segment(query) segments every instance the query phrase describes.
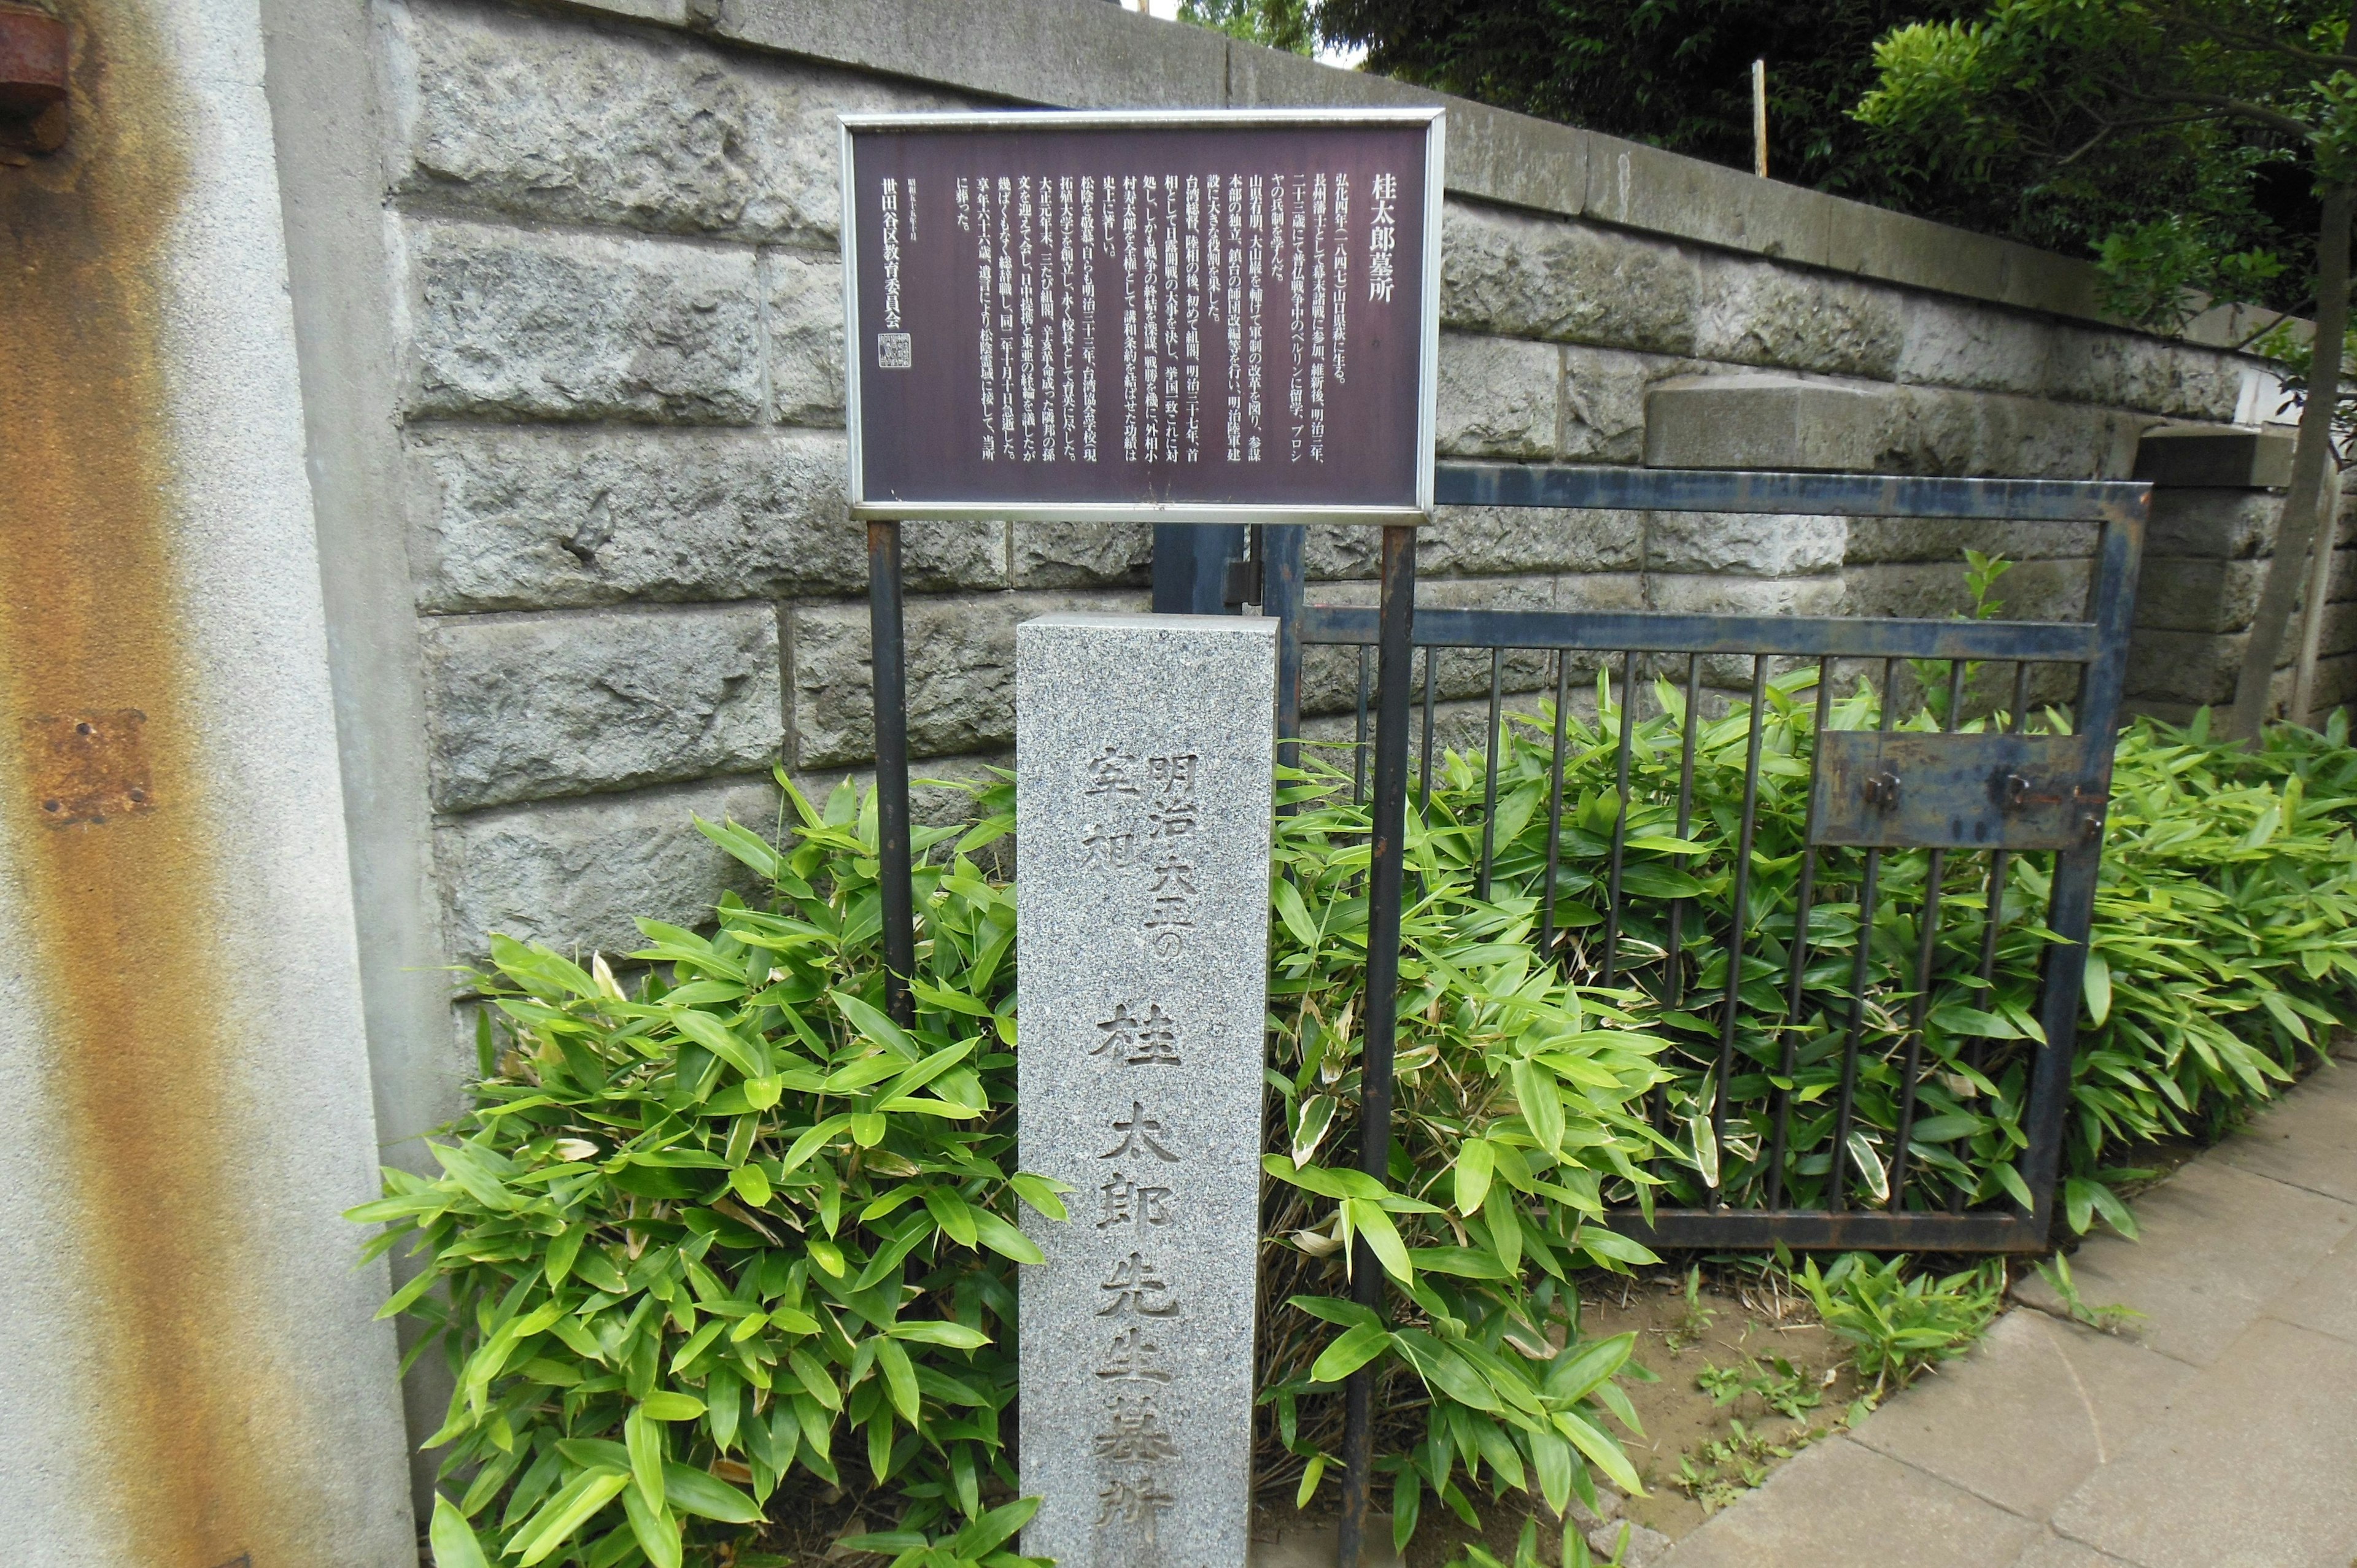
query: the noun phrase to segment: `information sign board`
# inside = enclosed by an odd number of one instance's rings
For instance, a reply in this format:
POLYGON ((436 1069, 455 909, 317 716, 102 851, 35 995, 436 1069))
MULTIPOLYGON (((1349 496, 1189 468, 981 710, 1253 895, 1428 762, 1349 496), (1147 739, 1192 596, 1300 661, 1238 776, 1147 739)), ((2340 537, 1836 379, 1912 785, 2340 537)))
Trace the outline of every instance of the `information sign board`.
POLYGON ((850 488, 855 517, 1194 522, 1415 522, 1431 509, 1444 124, 1440 109, 939 113, 845 116, 843 145, 850 488))

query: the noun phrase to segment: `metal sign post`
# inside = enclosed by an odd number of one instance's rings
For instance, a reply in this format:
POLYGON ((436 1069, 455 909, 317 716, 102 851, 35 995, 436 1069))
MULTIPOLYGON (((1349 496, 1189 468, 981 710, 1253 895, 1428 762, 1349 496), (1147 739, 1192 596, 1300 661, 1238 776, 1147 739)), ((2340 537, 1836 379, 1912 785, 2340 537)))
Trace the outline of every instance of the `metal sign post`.
MULTIPOLYGON (((1281 625, 1275 725, 1286 742, 1298 732, 1302 523, 1362 523, 1384 528, 1380 657, 1361 1164, 1379 1176, 1386 1170, 1405 795, 1415 530, 1434 507, 1440 212, 1444 169, 1442 111, 1413 109, 1182 113, 1011 113, 845 116, 842 125, 850 512, 868 526, 887 1003, 905 1023, 918 949, 909 825, 906 684, 898 526, 909 519, 1285 525, 1287 547, 1264 561, 1263 601, 1281 625)), ((1371 1372, 1350 1381, 1341 1562, 1359 1558, 1372 1475, 1371 1372)), ((1354 1294, 1380 1307, 1382 1268, 1362 1240, 1353 1252, 1354 1294)))

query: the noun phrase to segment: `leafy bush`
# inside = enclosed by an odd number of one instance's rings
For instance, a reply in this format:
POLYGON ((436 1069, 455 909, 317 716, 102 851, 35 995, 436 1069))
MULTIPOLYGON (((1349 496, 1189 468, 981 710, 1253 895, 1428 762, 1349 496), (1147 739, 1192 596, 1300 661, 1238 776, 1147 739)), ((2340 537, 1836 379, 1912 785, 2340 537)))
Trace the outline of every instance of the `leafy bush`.
MULTIPOLYGON (((725 899, 710 938, 649 921, 635 984, 542 949, 496 941, 476 1104, 434 1147, 439 1177, 388 1172, 386 1197, 352 1212, 425 1260, 385 1310, 418 1316, 457 1371, 433 1540, 441 1566, 762 1564, 748 1538, 782 1486, 838 1487, 895 1525, 856 1542, 910 1568, 1022 1568, 1009 1543, 1028 1515, 1010 1457, 1015 1265, 1039 1256, 1017 1228, 1017 1201, 1060 1219, 1052 1185, 1012 1170, 1013 895, 974 860, 1012 826, 1005 783, 985 789, 979 828, 919 832, 920 969, 911 1028, 883 1015, 874 804, 842 788, 822 811, 788 790, 800 819, 783 850, 735 824, 704 830, 771 884, 761 908, 725 899)), ((1427 1494, 1470 1520, 1480 1491, 1592 1498, 1591 1466, 1632 1490, 1637 1481, 1603 1418, 1636 1421, 1616 1382, 1632 1342, 1581 1337, 1572 1272, 1653 1261, 1595 1221, 1608 1203, 1693 1200, 1715 1169, 1733 1202, 1757 1201, 1781 1052, 1816 672, 1804 669, 1771 684, 1727 1139, 1707 1130, 1747 717, 1702 724, 1693 821, 1680 836, 1674 805, 1681 694, 1657 684, 1658 714, 1636 725, 1620 986, 1597 989, 1598 904, 1615 817, 1616 693, 1599 690, 1599 725, 1572 720, 1555 965, 1536 953, 1552 715, 1512 722, 1501 749, 1493 896, 1476 896, 1484 781, 1478 760, 1449 754, 1408 837, 1394 1148, 1383 1183, 1356 1170, 1369 820, 1323 764, 1288 779, 1276 840, 1260 1374, 1263 1476, 1313 1498, 1339 1444, 1341 1377, 1372 1367, 1398 1539, 1412 1533, 1427 1494), (1383 1323, 1346 1299, 1351 1238, 1363 1235, 1398 1288, 1383 1323), (1673 965, 1664 924, 1675 906, 1683 943, 1673 965)), ((2255 755, 2148 722, 2124 734, 2074 1087, 2066 1211, 2125 1222, 2104 1159, 2145 1138, 2211 1132, 2277 1085, 2346 1004, 2357 903, 2357 758, 2338 719, 2327 734, 2279 729, 2255 755)), ((2010 862, 1994 987, 1977 983, 1981 874, 1955 856, 1923 1043, 1927 1074, 1910 1154, 1924 1203, 2018 1195, 2017 1152, 2046 883, 2034 856, 2010 862)), ((1859 922, 1854 863, 1825 854, 1799 1013, 1788 1193, 1820 1201, 1859 922)), ((1868 1200, 1890 1155, 1924 871, 1892 855, 1871 929, 1853 1177, 1868 1200)), ((1980 1276, 1917 1282, 1862 1259, 1807 1276, 1875 1375, 1901 1377, 1980 1309, 1980 1276)), ((1873 725, 1877 698, 1866 688, 1832 704, 1836 725, 1873 725)))
POLYGON ((1793 1278, 1807 1293, 1824 1326, 1852 1346, 1852 1359, 1861 1380, 1873 1380, 1868 1401, 1910 1382, 1922 1372, 1971 1348, 2001 1309, 2006 1287, 2005 1264, 1996 1260, 1940 1278, 1910 1270, 1904 1254, 1880 1261, 1865 1252, 1842 1253, 1822 1273, 1813 1257, 1793 1278))
POLYGON ((1571 1272, 1654 1261, 1649 1251, 1598 1225, 1609 1185, 1648 1197, 1654 1182, 1639 1163, 1668 1149, 1644 1121, 1661 1041, 1633 1028, 1614 994, 1572 985, 1534 953, 1535 899, 1523 893, 1480 899, 1469 866, 1443 852, 1448 840, 1412 825, 1406 842, 1394 1140, 1384 1185, 1355 1168, 1367 923, 1368 810, 1349 803, 1346 777, 1314 763, 1286 792, 1295 809, 1278 832, 1270 1080, 1282 1102, 1265 1167, 1275 1179, 1264 1215, 1262 1401, 1275 1409, 1281 1452, 1262 1452, 1263 1483, 1300 1472, 1299 1500, 1314 1495, 1339 1438, 1340 1400, 1319 1394, 1361 1365, 1375 1365, 1396 1541, 1409 1539, 1427 1492, 1471 1520, 1473 1487, 1527 1488, 1559 1514, 1573 1495, 1593 1504, 1590 1464, 1628 1490, 1641 1489, 1633 1470, 1599 1420, 1608 1412, 1635 1430, 1636 1413, 1612 1380, 1633 1348, 1631 1335, 1581 1341, 1571 1272), (1387 1326, 1340 1295, 1351 1234, 1362 1232, 1404 1294, 1387 1326), (1333 1337, 1280 1303, 1343 1331, 1333 1337))
MULTIPOLYGON (((703 830, 772 885, 767 908, 725 899, 711 938, 648 920, 636 986, 541 948, 495 940, 475 1106, 433 1146, 439 1177, 387 1172, 386 1197, 350 1216, 386 1226, 374 1249, 412 1242, 425 1264, 386 1306, 421 1317, 457 1374, 448 1418, 428 1444, 448 1448, 432 1537, 441 1567, 552 1563, 606 1568, 777 1561, 741 1549, 780 1486, 840 1487, 898 1518, 854 1544, 931 1568, 1018 1568, 1009 1543, 1033 1506, 1017 1498, 1006 1417, 1016 1391, 1014 1265, 1040 1257, 1016 1225, 1018 1198, 1052 1220, 1065 1212, 1050 1184, 1012 1170, 1013 897, 970 859, 1008 828, 1005 784, 984 790, 985 822, 951 847, 943 831, 919 833, 920 969, 912 1028, 883 1014, 874 803, 841 788, 821 811, 788 788, 800 822, 783 852, 736 824, 703 830)), ((1469 1512, 1451 1468, 1564 1501, 1592 1494, 1589 1463, 1630 1487, 1635 1478, 1601 1416, 1634 1417, 1613 1382, 1631 1341, 1578 1339, 1569 1270, 1652 1255, 1589 1222, 1605 1179, 1639 1182, 1655 1042, 1533 961, 1529 898, 1484 905, 1436 866, 1406 919, 1399 1159, 1388 1186, 1351 1169, 1346 1103, 1354 1096, 1366 921, 1364 813, 1327 804, 1280 826, 1274 1026, 1283 1091, 1272 1118, 1271 1210, 1294 1234, 1268 1273, 1300 1306, 1270 1311, 1262 1384, 1308 1494, 1327 1466, 1318 1387, 1373 1359, 1400 1407, 1426 1412, 1431 1434, 1396 1470, 1469 1512), (1391 1328, 1377 1328, 1340 1292, 1351 1234, 1364 1234, 1409 1296, 1391 1328)))
MULTIPOLYGON (((428 1263, 387 1305, 425 1318, 458 1373, 448 1420, 427 1445, 449 1445, 444 1474, 464 1487, 438 1504, 434 1543, 444 1568, 474 1562, 678 1565, 739 1538, 791 1470, 846 1485, 854 1463, 907 1501, 900 1525, 945 1565, 1019 1562, 1003 1550, 1030 1506, 985 1502, 1013 1487, 1001 1417, 1014 1394, 1012 1264, 1041 1256, 1014 1224, 1017 1197, 1060 1219, 1049 1184, 1010 1171, 1013 900, 962 857, 920 873, 929 940, 913 1027, 904 1031, 882 1013, 873 798, 860 811, 847 786, 820 813, 797 795, 799 843, 782 854, 734 824, 705 831, 773 883, 774 908, 724 900, 713 938, 644 921, 652 969, 627 993, 598 956, 589 967, 500 938, 486 986, 511 1047, 500 1053, 487 1015, 475 1108, 432 1148, 445 1173, 436 1181, 388 1171, 387 1197, 351 1216, 388 1223, 379 1247, 414 1237, 428 1263)), ((1003 819, 967 835, 970 851, 1004 831, 1003 819)))
MULTIPOLYGON (((2110 1186, 2136 1173, 2106 1165, 2123 1147, 2170 1135, 2208 1135, 2284 1081, 2321 1028, 2347 1017, 2357 920, 2357 757, 2338 717, 2325 734, 2278 727, 2255 755, 2211 740, 2203 720, 2185 730, 2138 719, 2121 735, 2065 1146, 2065 1211, 2080 1230, 2096 1215, 2131 1225, 2110 1186)), ((1697 1202, 1714 1169, 1736 1205, 1762 1201, 1777 1090, 1790 1088, 1792 1108, 1783 1191, 1800 1206, 1824 1203, 1860 934, 1862 853, 1821 849, 1798 1012, 1789 1010, 1788 973, 1804 843, 1817 671, 1810 666, 1769 682, 1747 930, 1724 1147, 1710 1125, 1749 720, 1743 710, 1698 727, 1692 822, 1680 838, 1675 811, 1684 693, 1657 681, 1650 714, 1634 725, 1623 885, 1630 897, 1617 955, 1628 1015, 1672 1042, 1662 1112, 1687 1155, 1658 1170, 1671 1201, 1697 1202), (1670 961, 1671 920, 1677 920, 1681 951, 1670 961)), ((2018 1165, 2030 1055, 2042 1034, 2034 1012, 2050 857, 2010 855, 1991 986, 1978 978, 1987 897, 1986 856, 1947 856, 1909 1158, 1911 1207, 2028 1198, 2018 1165)), ((1867 948, 1859 1065, 1846 1164, 1852 1206, 1879 1205, 1889 1197, 1928 865, 1922 854, 1886 854, 1867 948)), ((1576 978, 1598 975, 1617 795, 1614 778, 1620 695, 1599 676, 1598 722, 1570 716, 1557 916, 1564 964, 1576 978)), ((1497 885, 1526 897, 1543 890, 1553 716, 1511 717, 1500 751, 1497 885)), ((1455 867, 1479 855, 1485 783, 1481 757, 1451 753, 1436 770, 1430 854, 1455 867)), ((1880 698, 1865 682, 1830 705, 1833 728, 1873 727, 1880 698)), ((2062 730, 2065 716, 2050 709, 2029 727, 2062 730)), ((1936 727, 1920 708, 1897 727, 1936 727)))

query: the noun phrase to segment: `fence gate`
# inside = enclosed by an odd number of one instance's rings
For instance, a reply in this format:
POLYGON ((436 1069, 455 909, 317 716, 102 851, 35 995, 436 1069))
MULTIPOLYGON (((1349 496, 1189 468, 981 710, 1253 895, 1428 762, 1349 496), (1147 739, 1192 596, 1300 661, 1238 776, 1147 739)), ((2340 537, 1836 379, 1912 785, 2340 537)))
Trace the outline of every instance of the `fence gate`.
MULTIPOLYGON (((1415 807, 1430 816, 1437 694, 1447 650, 1488 657, 1485 791, 1478 853, 1480 891, 1510 870, 1495 830, 1501 748, 1512 720, 1502 707, 1508 660, 1544 661, 1555 703, 1543 846, 1518 869, 1539 899, 1539 946, 1585 981, 1641 986, 1686 1029, 1674 1052, 1701 1081, 1718 1180, 1671 1176, 1678 1202, 1611 1215, 1614 1227, 1656 1246, 2026 1251, 2047 1245, 2148 489, 2142 484, 1456 463, 1438 468, 1439 500, 1460 505, 2084 523, 2096 532, 2087 616, 2078 622, 1415 608, 1405 632, 1423 658, 1412 695, 1421 710, 1415 807), (1712 857, 1632 852, 1632 821, 1684 842, 1697 822, 1697 746, 1707 762, 1716 728, 1731 785, 1730 918, 1711 918, 1684 889, 1712 857), (1995 1192, 1937 1142, 1925 1095, 1950 1103, 2010 1069, 2027 1100, 2008 1127, 2010 1176, 1995 1192), (1609 826, 1566 824, 1571 697, 1598 667, 1609 699, 1582 757, 1611 774, 1609 826), (1797 866, 1775 868, 1775 908, 1765 908, 1753 850, 1764 807, 1802 815, 1797 866), (1806 746, 1762 786, 1763 741, 1790 709, 1785 732, 1806 746), (1726 721, 1707 719, 1706 671, 1749 688, 1726 721), (2000 970, 2035 962, 2034 1002, 1999 1006, 2000 970), (2029 716, 2040 691, 2068 701, 2069 732, 2029 716), (1943 1062, 1925 1044, 1973 1030, 1967 1050, 1943 1062), (1669 695, 1640 732, 1649 686, 1669 695), (1912 950, 1889 950, 1893 911, 1912 950), (1599 875, 1572 865, 1583 840, 1599 875), (2044 940, 2030 897, 2043 891, 2044 940), (1977 701, 1982 722, 1957 729, 1977 701)), ((1392 703, 1369 736, 1370 659, 1412 596, 1413 560, 1387 561, 1385 611, 1302 604, 1297 564, 1267 598, 1301 645, 1358 648, 1357 779, 1372 747, 1379 777, 1392 703)))
MULTIPOLYGON (((1437 467, 1437 501, 1455 505, 2088 524, 2097 532, 2087 614, 2073 622, 1415 607, 1415 529, 1383 528, 1379 607, 1306 604, 1301 527, 1257 528, 1248 561, 1197 550, 1187 602, 1256 601, 1279 619, 1279 759, 1296 759, 1305 649, 1357 650, 1354 792, 1372 791, 1361 1165, 1387 1174, 1411 732, 1420 734, 1415 808, 1430 818, 1443 659, 1488 658, 1484 796, 1479 824, 1478 887, 1520 876, 1538 896, 1540 950, 1579 980, 1648 992, 1690 1092, 1655 1106, 1717 1159, 1655 1163, 1675 1202, 1609 1214, 1614 1228, 1655 1246, 2002 1252, 2043 1250, 2055 1194, 2148 488, 2142 484, 1453 463, 1437 467), (1507 725, 1508 664, 1551 663, 1555 716, 1543 741, 1547 806, 1540 844, 1501 842, 1498 791, 1507 725), (1598 672, 1598 725, 1572 756, 1572 676, 1598 672), (1985 1173, 1947 1150, 1966 1121, 1995 1144, 1985 1173), (1736 676, 1734 712, 1706 721, 1706 673, 1736 676), (1566 777, 1602 760, 1610 789, 1567 802, 1566 777), (1694 895, 1714 863, 1730 885, 1717 918, 1694 895), (2068 692, 2068 723, 2029 718, 2033 696, 2068 692), (1755 854, 1762 824, 1787 831, 1792 855, 1755 854), (2014 1112, 1993 1119, 1943 1107, 2002 1101, 2014 1112), (1715 812, 1732 844, 1688 838, 1715 812)), ((869 522, 883 936, 890 1010, 905 1021, 914 952, 899 523, 869 522)), ((1361 1369, 1347 1383, 1340 1562, 1356 1562, 1370 1502, 1372 1378, 1361 1369)), ((1384 1275, 1361 1239, 1352 1294, 1380 1312, 1384 1275)))

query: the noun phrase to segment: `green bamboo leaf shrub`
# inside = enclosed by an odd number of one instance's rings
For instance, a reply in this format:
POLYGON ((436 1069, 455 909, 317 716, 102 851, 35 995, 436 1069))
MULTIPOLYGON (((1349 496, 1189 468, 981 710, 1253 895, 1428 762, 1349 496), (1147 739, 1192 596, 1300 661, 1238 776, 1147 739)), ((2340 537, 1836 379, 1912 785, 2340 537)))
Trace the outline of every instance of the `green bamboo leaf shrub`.
MULTIPOLYGON (((586 969, 545 949, 495 939, 474 1109, 433 1145, 441 1179, 388 1171, 385 1197, 351 1214, 386 1227, 371 1247, 420 1249, 425 1264, 386 1306, 421 1317, 457 1374, 447 1421, 427 1445, 444 1447, 446 1487, 432 1534, 437 1563, 678 1568, 744 1544, 786 1477, 897 1494, 902 1538, 876 1546, 941 1565, 1020 1565, 1006 1545, 1022 1522, 1003 1418, 1015 1393, 1013 1265, 1040 1256, 1015 1223, 1017 1199, 1061 1219, 1056 1192, 1012 1169, 1013 897, 954 851, 920 874, 928 939, 912 1029, 883 1015, 874 806, 845 787, 819 811, 796 793, 796 843, 782 852, 736 824, 704 829, 774 884, 768 909, 725 899, 711 937, 647 920, 643 978, 626 990, 599 956, 586 969)), ((966 836, 973 852, 1005 831, 996 819, 966 836)))
POLYGON ((1864 1398, 1870 1403, 1938 1365, 1966 1354, 2002 1309, 2006 1285, 2005 1264, 1994 1259, 1942 1278, 1909 1268, 1905 1255, 1880 1259, 1860 1251, 1835 1256, 1821 1273, 1816 1258, 1807 1259, 1792 1278, 1809 1296, 1824 1326, 1851 1346, 1851 1359, 1860 1380, 1873 1380, 1864 1398))
MULTIPOLYGON (((2255 755, 2212 741, 2203 721, 2186 730, 2137 719, 2121 733, 2065 1148, 2065 1213, 2082 1230, 2097 1215, 2129 1224, 2111 1186, 2137 1173, 2115 1167, 2121 1147, 2171 1135, 2210 1136, 2276 1090, 2349 1009, 2357 967, 2357 758, 2340 717, 2322 734, 2279 726, 2255 755)), ((1742 709, 1698 726, 1691 823, 1681 839, 1675 815, 1684 693, 1658 681, 1634 733, 1622 880, 1630 900, 1617 956, 1629 1015, 1671 1043, 1656 1122, 1684 1141, 1689 1158, 1660 1167, 1668 1202, 1698 1201, 1714 1162, 1731 1203, 1763 1201, 1776 1094, 1788 1090, 1793 1106, 1782 1190, 1800 1206, 1825 1201, 1844 1046, 1856 1002, 1862 1046, 1846 1168, 1852 1207, 1886 1201, 1899 1122, 1928 863, 1921 854, 1885 854, 1873 924, 1861 933, 1861 852, 1821 849, 1797 1012, 1789 986, 1813 737, 1816 670, 1804 667, 1770 682, 1727 1133, 1719 1147, 1707 1123, 1721 1025, 1749 718, 1742 709), (1853 992, 1863 940, 1866 985, 1853 992)), ((1979 973, 1988 896, 1985 856, 1952 854, 1946 865, 1910 1149, 1910 1205, 1926 1208, 2028 1197, 2018 1164, 2029 1059, 2041 1033, 2035 1013, 2050 859, 2011 855, 1989 984, 1979 973)), ((1557 901, 1561 961, 1575 978, 1599 975, 1611 839, 1620 808, 1614 777, 1620 694, 1599 678, 1598 722, 1569 716, 1557 901)), ((1535 897, 1544 888, 1552 709, 1508 720, 1499 763, 1497 886, 1535 897)), ((1479 855, 1485 783, 1482 757, 1451 753, 1434 770, 1432 854, 1460 867, 1479 855)), ((1830 707, 1834 728, 1873 727, 1879 697, 1863 682, 1830 707)), ((1917 708, 1898 727, 1936 728, 1931 712, 1917 708)), ((2028 727, 2061 730, 2067 717, 2049 709, 2028 727)))
MULTIPOLYGON (((1017 1228, 1017 1201, 1062 1219, 1051 1186, 1013 1169, 1014 893, 975 863, 1011 825, 1011 787, 982 790, 982 824, 963 835, 920 830, 915 1026, 903 1031, 883 1014, 874 801, 839 789, 821 811, 787 786, 798 820, 783 849, 735 823, 703 830, 772 885, 761 908, 726 898, 710 936, 648 921, 635 983, 538 947, 495 940, 474 1107, 433 1144, 438 1177, 388 1171, 385 1197, 350 1216, 385 1228, 371 1248, 410 1247, 424 1264, 386 1306, 425 1323, 413 1356, 439 1348, 456 1373, 432 1541, 441 1565, 755 1566, 758 1524, 782 1487, 843 1487, 895 1526, 848 1542, 911 1568, 1022 1568, 1010 1545, 1031 1507, 1014 1495, 1015 1266, 1039 1256, 1017 1228)), ((1411 1527, 1419 1486, 1468 1511, 1473 1485, 1523 1487, 1555 1504, 1592 1491, 1588 1466, 1635 1484, 1604 1415, 1634 1416, 1613 1382, 1630 1343, 1579 1339, 1567 1270, 1651 1258, 1592 1223, 1602 1182, 1647 1183, 1636 1161, 1660 1147, 1641 1120, 1658 1046, 1612 1006, 1534 965, 1529 897, 1481 904, 1464 878, 1424 856, 1405 961, 1400 1113, 1405 1158, 1383 1184, 1353 1169, 1357 1038, 1350 1020, 1363 977, 1365 817, 1329 804, 1278 825, 1269 1211, 1301 1238, 1273 1242, 1261 1381, 1270 1391, 1269 1443, 1315 1487, 1328 1454, 1295 1417, 1369 1359, 1419 1425, 1417 1455, 1394 1457, 1411 1527), (1360 1233, 1401 1279, 1400 1311, 1372 1335, 1340 1274, 1360 1233)), ((1333 794, 1333 776, 1290 792, 1333 794)))
POLYGON ((1307 1507, 1337 1461, 1341 1425, 1340 1379, 1372 1367, 1396 1541, 1406 1542, 1429 1496, 1470 1521, 1480 1495, 1523 1490, 1559 1515, 1574 1496, 1594 1504, 1593 1470, 1630 1491, 1642 1488, 1605 1418, 1641 1430, 1616 1381, 1632 1349, 1631 1335, 1588 1340, 1579 1334, 1574 1272, 1654 1262, 1652 1253, 1600 1225, 1607 1188, 1650 1194, 1646 1160, 1678 1153, 1646 1124, 1661 1039, 1635 1026, 1618 995, 1571 984, 1535 952, 1536 899, 1518 892, 1484 900, 1446 837, 1412 823, 1407 834, 1394 1133, 1384 1180, 1360 1170, 1356 1135, 1362 1084, 1369 813, 1348 803, 1348 779, 1314 761, 1286 789, 1293 811, 1280 822, 1271 1001, 1271 1122, 1263 1226, 1261 1396, 1268 1415, 1256 1470, 1264 1487, 1296 1478, 1295 1499, 1307 1507), (1392 1300, 1383 1318, 1349 1299, 1353 1240, 1362 1237, 1389 1280, 1392 1300))

